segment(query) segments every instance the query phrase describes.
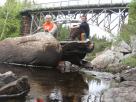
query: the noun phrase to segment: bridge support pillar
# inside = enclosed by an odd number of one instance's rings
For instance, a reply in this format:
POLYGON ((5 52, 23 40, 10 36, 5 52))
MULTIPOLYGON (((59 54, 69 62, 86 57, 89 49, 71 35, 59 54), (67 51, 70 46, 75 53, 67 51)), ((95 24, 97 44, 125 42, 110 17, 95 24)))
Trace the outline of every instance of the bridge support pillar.
POLYGON ((21 32, 21 35, 26 35, 30 33, 31 19, 32 18, 26 15, 23 15, 22 18, 21 32))

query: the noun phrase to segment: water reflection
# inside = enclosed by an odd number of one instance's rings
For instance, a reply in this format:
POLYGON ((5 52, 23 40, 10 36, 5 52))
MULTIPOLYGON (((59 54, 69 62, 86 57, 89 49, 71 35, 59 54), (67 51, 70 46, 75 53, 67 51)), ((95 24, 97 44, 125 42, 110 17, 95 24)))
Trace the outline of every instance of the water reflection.
POLYGON ((25 96, 24 98, 17 98, 5 99, 0 99, 0 102, 25 102, 26 100, 25 96))
POLYGON ((89 86, 88 93, 85 93, 87 94, 82 97, 82 102, 100 102, 100 98, 102 93, 104 90, 109 88, 110 86, 111 81, 109 80, 99 79, 94 76, 90 76, 87 74, 83 74, 84 79, 85 81, 88 85, 89 86))
POLYGON ((29 94, 26 98, 26 100, 22 99, 15 99, 3 101, 1 102, 36 102, 36 101, 39 97, 41 100, 45 100, 42 102, 81 102, 81 97, 84 93, 85 90, 88 90, 88 86, 84 81, 81 75, 76 72, 68 73, 61 73, 57 70, 53 69, 40 69, 26 68, 14 66, 8 65, 0 65, 0 73, 3 73, 7 71, 12 71, 19 76, 26 75, 29 77, 29 81, 31 85, 30 93, 29 94))
POLYGON ((29 77, 29 81, 31 85, 30 85, 31 87, 29 95, 25 98, 11 99, 7 100, 0 100, 0 102, 100 102, 100 95, 103 90, 108 88, 110 84, 110 81, 109 81, 98 79, 93 76, 85 75, 87 74, 82 75, 76 72, 66 73, 62 73, 57 70, 53 69, 36 69, 25 67, 27 68, 14 66, 8 65, 2 65, 1 63, 0 68, 0 73, 3 73, 7 71, 12 71, 19 76, 26 75, 29 77))

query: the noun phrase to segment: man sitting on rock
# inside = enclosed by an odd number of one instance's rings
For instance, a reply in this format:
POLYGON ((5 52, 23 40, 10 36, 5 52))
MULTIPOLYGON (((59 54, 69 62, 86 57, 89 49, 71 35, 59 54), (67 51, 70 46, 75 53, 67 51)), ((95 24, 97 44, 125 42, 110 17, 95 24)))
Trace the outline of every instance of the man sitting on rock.
POLYGON ((89 36, 90 32, 89 24, 87 23, 87 19, 86 15, 82 15, 81 17, 81 21, 82 21, 79 27, 81 30, 82 31, 81 36, 81 40, 89 40, 89 36))
POLYGON ((46 15, 45 19, 45 23, 41 26, 43 27, 38 27, 38 28, 37 32, 38 31, 41 29, 45 30, 44 31, 44 32, 48 32, 54 36, 55 38, 57 35, 57 28, 56 24, 52 21, 52 19, 51 15, 46 15))
POLYGON ((89 41, 90 31, 89 24, 87 22, 87 16, 85 15, 83 15, 79 18, 81 18, 81 24, 79 25, 75 25, 71 28, 70 35, 70 39, 73 40, 77 39, 81 41, 86 41, 84 40, 89 41))

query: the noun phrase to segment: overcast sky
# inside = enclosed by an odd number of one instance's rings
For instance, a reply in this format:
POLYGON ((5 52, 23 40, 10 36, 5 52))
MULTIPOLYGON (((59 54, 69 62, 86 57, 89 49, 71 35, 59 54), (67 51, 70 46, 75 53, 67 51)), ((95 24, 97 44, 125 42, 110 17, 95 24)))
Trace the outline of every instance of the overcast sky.
POLYGON ((0 0, 0 5, 3 5, 5 2, 5 0, 0 0))

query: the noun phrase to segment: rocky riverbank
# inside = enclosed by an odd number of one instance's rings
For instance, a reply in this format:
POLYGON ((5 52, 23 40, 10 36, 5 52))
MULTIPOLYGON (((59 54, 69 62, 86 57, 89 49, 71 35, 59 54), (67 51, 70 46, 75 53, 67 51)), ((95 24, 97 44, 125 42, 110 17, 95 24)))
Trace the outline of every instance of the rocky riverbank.
MULTIPOLYGON (((122 64, 123 60, 127 59, 130 57, 136 57, 136 36, 132 36, 131 39, 130 44, 128 44, 124 41, 121 41, 115 44, 113 44, 111 48, 104 51, 98 54, 97 54, 96 58, 94 58, 91 62, 93 70, 92 68, 92 70, 100 72, 108 72, 113 74, 112 79, 111 76, 107 75, 106 76, 107 78, 111 78, 109 79, 115 82, 111 84, 110 88, 109 88, 105 90, 101 93, 100 102, 135 102, 136 98, 136 67, 133 67, 128 65, 122 64)), ((101 76, 101 73, 100 75, 97 76, 101 76)), ((104 76, 101 77, 104 77, 105 75, 104 76)))
POLYGON ((91 62, 92 65, 94 70, 105 71, 117 73, 117 72, 121 72, 123 70, 128 69, 131 67, 123 64, 122 65, 122 61, 130 57, 136 57, 136 36, 134 36, 132 37, 131 38, 130 44, 128 44, 124 41, 117 42, 114 44, 112 44, 111 48, 107 49, 104 51, 98 54, 96 54, 96 58, 94 58, 91 62))
MULTIPOLYGON (((88 77, 93 76, 94 76, 99 79, 109 80, 113 81, 108 89, 104 90, 103 91, 100 96, 100 102, 135 102, 136 98, 136 78, 135 80, 136 74, 136 67, 133 67, 126 64, 122 64, 123 60, 127 59, 130 57, 136 57, 136 36, 132 36, 131 39, 130 44, 127 44, 125 41, 121 41, 117 43, 112 45, 112 47, 98 54, 97 55, 91 62, 87 64, 89 66, 86 66, 87 71, 84 71, 84 75, 85 73, 88 77), (106 73, 107 72, 109 73, 106 73)), ((81 66, 81 67, 73 65, 70 62, 66 62, 64 66, 63 67, 64 72, 67 71, 67 72, 74 71, 81 71, 82 68, 86 68, 81 66)), ((95 102, 97 102, 96 100, 95 102)))
POLYGON ((136 75, 136 67, 131 69, 125 70, 120 73, 115 74, 115 77, 114 77, 116 81, 116 83, 115 84, 111 86, 112 87, 108 89, 103 92, 101 96, 101 102, 135 102, 136 98, 136 77, 135 79, 136 75))
MULTIPOLYGON (((136 66, 135 68, 131 68, 126 70, 122 70, 122 72, 121 73, 111 74, 113 73, 103 72, 95 71, 91 71, 84 69, 86 70, 80 70, 80 72, 81 74, 86 76, 88 77, 92 77, 92 76, 96 78, 102 80, 100 81, 108 82, 110 82, 106 84, 109 84, 109 87, 103 90, 101 90, 99 94, 96 94, 97 100, 93 102, 135 102, 136 98, 136 77, 135 79, 136 75, 136 66)), ((100 88, 96 89, 97 90, 100 88)))

